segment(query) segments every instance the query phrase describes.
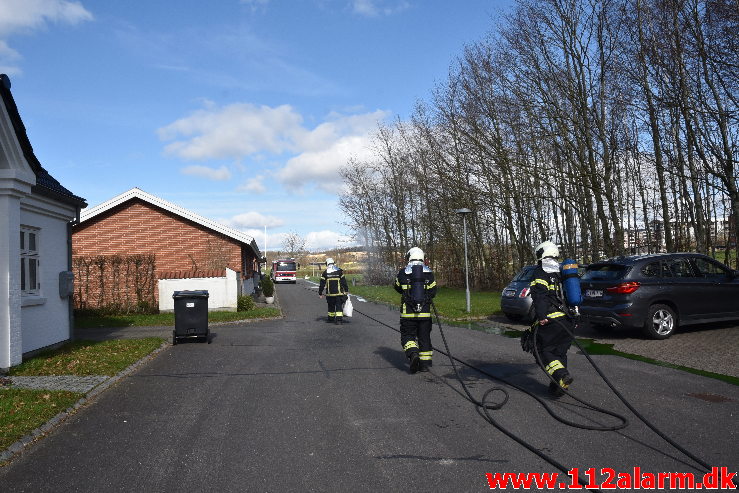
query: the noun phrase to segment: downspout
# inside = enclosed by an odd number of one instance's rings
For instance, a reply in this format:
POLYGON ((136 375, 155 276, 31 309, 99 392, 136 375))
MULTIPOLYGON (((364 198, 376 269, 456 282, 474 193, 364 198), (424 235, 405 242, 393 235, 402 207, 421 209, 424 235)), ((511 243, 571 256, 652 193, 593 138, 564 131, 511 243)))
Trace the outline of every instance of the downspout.
MULTIPOLYGON (((67 243, 68 251, 67 249, 68 271, 73 273, 72 246, 72 227, 80 223, 80 218, 81 208, 76 205, 76 210, 75 219, 67 223, 67 243)), ((68 307, 69 333, 69 340, 74 341, 74 288, 68 297, 68 307)))

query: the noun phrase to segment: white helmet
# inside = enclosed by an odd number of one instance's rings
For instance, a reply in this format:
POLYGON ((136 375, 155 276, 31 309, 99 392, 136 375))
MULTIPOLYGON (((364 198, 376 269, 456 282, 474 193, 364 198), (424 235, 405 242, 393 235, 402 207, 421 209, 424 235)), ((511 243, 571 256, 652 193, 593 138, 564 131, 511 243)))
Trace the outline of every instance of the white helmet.
POLYGON ((559 249, 557 245, 550 241, 544 241, 536 247, 535 252, 537 262, 545 258, 559 258, 559 249))
POLYGON ((406 256, 408 262, 413 261, 424 261, 425 256, 424 255, 424 251, 417 247, 413 247, 407 252, 406 256))
POLYGON ((326 259, 326 265, 331 265, 335 264, 334 259, 329 257, 329 258, 326 259))

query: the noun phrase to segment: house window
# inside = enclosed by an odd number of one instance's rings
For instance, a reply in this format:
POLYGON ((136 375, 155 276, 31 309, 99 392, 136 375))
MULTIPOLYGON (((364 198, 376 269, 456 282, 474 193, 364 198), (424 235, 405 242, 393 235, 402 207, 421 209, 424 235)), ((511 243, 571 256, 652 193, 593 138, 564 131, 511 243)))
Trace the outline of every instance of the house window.
POLYGON ((22 295, 38 295, 40 290, 39 253, 39 228, 22 227, 20 233, 21 271, 21 291, 22 295))

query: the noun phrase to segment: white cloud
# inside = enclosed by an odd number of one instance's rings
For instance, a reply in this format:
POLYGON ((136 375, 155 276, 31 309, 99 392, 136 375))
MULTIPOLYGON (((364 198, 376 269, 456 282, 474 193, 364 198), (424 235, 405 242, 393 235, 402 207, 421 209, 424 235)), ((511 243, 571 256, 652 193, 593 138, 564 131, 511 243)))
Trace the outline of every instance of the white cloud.
POLYGON ((294 148, 295 133, 302 132, 302 117, 287 104, 273 108, 266 106, 257 106, 246 103, 237 103, 222 108, 212 107, 197 111, 158 130, 161 140, 171 140, 181 137, 193 137, 188 140, 180 140, 167 145, 164 152, 178 156, 186 160, 201 160, 225 158, 237 159, 263 151, 279 154, 294 148))
POLYGON ((333 143, 327 148, 303 153, 289 160, 284 168, 277 173, 278 178, 287 186, 291 188, 298 188, 310 182, 316 182, 320 188, 330 191, 336 186, 342 182, 339 171, 348 161, 350 157, 355 157, 360 160, 364 158, 369 159, 371 155, 369 148, 371 138, 367 135, 351 136, 343 137, 333 143))
POLYGON ((71 24, 92 20, 94 16, 78 2, 62 0, 3 0, 0 16, 0 36, 7 36, 22 31, 43 27, 46 23, 57 22, 71 24))
MULTIPOLYGON (((267 250, 273 251, 278 250, 282 247, 282 243, 287 233, 268 233, 266 238, 267 244, 267 250)), ((264 251, 265 243, 265 236, 264 229, 257 229, 254 228, 250 229, 246 229, 241 231, 254 238, 260 250, 264 251)))
MULTIPOLYGON (((305 249, 312 251, 324 250, 339 247, 339 248, 356 245, 349 237, 329 230, 314 232, 300 235, 306 239, 305 249)), ((273 233, 268 231, 267 238, 267 249, 271 251, 280 250, 288 232, 273 233)), ((241 229, 241 231, 255 239, 260 249, 264 250, 265 237, 264 228, 259 228, 241 229)))
POLYGON ((215 181, 225 181, 231 179, 231 172, 224 166, 219 167, 221 168, 216 169, 204 166, 193 165, 185 167, 181 171, 183 174, 202 177, 215 181))
POLYGON ((263 174, 258 176, 250 179, 245 183, 239 186, 237 190, 242 191, 253 192, 259 194, 261 194, 267 191, 266 187, 263 183, 264 178, 263 174))
POLYGON ((21 58, 20 54, 15 50, 9 47, 5 41, 0 40, 0 60, 13 61, 21 58))
POLYGON ((93 15, 83 7, 81 3, 63 0, 2 0, 0 12, 0 65, 5 73, 19 73, 20 69, 14 65, 3 65, 19 60, 21 56, 18 52, 9 47, 5 39, 14 34, 25 33, 42 28, 51 23, 75 24, 93 19, 93 15))
MULTIPOLYGON (((157 130, 163 140, 181 139, 166 145, 165 151, 186 160, 198 160, 229 158, 240 160, 249 157, 253 159, 264 159, 264 153, 272 154, 273 159, 287 154, 285 166, 276 172, 275 177, 288 187, 295 189, 314 182, 327 191, 336 191, 335 186, 341 182, 339 171, 351 157, 361 159, 370 157, 371 135, 376 131, 378 122, 387 116, 386 112, 378 110, 373 112, 352 115, 330 114, 325 121, 310 129, 303 126, 303 117, 288 105, 272 107, 240 103, 219 107, 207 102, 206 107, 157 130)), ((261 180, 254 178, 238 189, 259 192, 264 190, 261 180)))
MULTIPOLYGON (((299 233, 306 241, 305 249, 312 251, 324 250, 334 248, 341 248, 358 244, 348 236, 329 230, 305 233, 299 233)), ((289 232, 270 232, 268 227, 266 242, 268 250, 273 251, 279 250, 283 247, 283 243, 289 232)), ((262 227, 242 228, 239 230, 255 239, 260 249, 264 251, 265 237, 265 233, 263 225, 262 227)))
POLYGON ((322 230, 324 231, 311 232, 306 235, 306 248, 309 250, 321 250, 352 245, 354 243, 348 236, 335 232, 327 230, 322 230))
POLYGON ((319 125, 313 130, 302 135, 299 143, 304 152, 288 160, 285 167, 277 173, 278 178, 288 187, 297 188, 309 182, 315 182, 322 188, 328 191, 336 191, 336 186, 342 182, 338 171, 353 157, 360 160, 371 158, 372 153, 370 149, 372 134, 376 131, 378 122, 388 115, 382 110, 369 113, 347 116, 333 114, 331 120, 319 125))
POLYGON ((233 228, 243 230, 251 228, 252 229, 264 228, 265 225, 268 229, 282 226, 285 222, 281 219, 274 216, 267 216, 257 212, 251 211, 234 216, 229 219, 221 220, 222 223, 233 228))
POLYGON ((265 8, 269 2, 271 0, 240 0, 240 3, 251 7, 254 11, 265 8))
POLYGON ((352 8, 355 13, 363 16, 370 17, 386 16, 393 15, 408 9, 411 5, 406 1, 397 2, 393 0, 353 0, 352 4, 352 8))

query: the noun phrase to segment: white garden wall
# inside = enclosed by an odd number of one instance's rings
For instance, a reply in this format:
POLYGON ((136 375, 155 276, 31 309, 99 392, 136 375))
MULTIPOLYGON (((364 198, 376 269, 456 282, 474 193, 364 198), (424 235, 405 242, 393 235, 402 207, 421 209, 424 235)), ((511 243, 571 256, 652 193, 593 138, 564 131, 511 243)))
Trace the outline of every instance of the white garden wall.
POLYGON ((208 303, 208 311, 236 311, 238 294, 237 275, 236 271, 226 268, 226 277, 195 278, 179 279, 160 279, 158 283, 159 307, 160 312, 172 312, 174 308, 173 293, 177 291, 207 290, 209 294, 208 303))

